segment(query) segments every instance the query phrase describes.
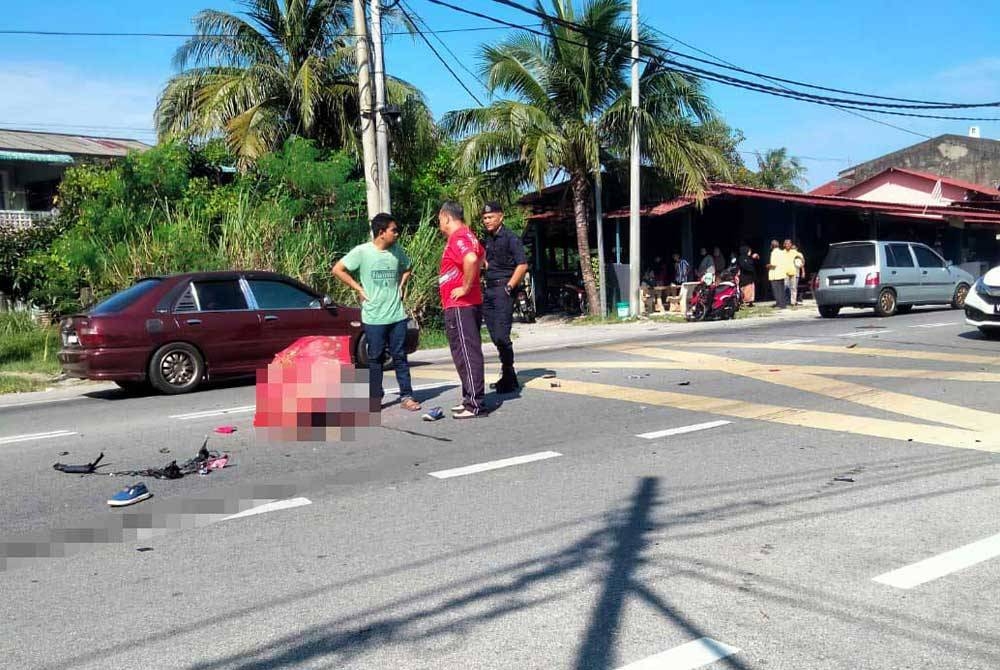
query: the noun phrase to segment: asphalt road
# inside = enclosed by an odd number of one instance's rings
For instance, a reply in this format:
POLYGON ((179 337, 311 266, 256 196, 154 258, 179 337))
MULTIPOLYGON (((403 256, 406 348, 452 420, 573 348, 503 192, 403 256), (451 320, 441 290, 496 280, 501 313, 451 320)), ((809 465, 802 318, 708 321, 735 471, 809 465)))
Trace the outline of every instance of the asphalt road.
MULTIPOLYGON (((735 328, 525 355, 518 364, 526 388, 485 419, 426 423, 394 406, 352 443, 278 443, 257 440, 251 426, 254 388, 238 384, 180 397, 126 397, 112 390, 26 407, 0 401, 0 557, 0 666, 12 668, 182 668, 216 670, 261 668, 678 670, 684 668, 1000 668, 1000 422, 1000 345, 965 327, 958 311, 918 311, 882 321, 868 316, 735 328), (131 508, 110 511, 104 500, 133 478, 67 475, 53 471, 53 462, 86 463, 103 450, 109 469, 140 469, 192 457, 207 434, 210 448, 232 453, 233 468, 172 481, 146 480, 155 497, 131 508), (232 436, 210 432, 224 423, 237 426, 232 436)), ((457 403, 454 370, 438 363, 414 369, 424 407, 457 403)))

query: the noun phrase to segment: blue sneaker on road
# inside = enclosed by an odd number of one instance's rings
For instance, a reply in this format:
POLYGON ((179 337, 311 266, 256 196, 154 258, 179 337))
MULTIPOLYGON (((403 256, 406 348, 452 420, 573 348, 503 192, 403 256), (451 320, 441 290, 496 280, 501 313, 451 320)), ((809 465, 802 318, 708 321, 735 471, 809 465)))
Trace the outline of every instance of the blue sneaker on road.
POLYGON ((126 506, 137 503, 152 497, 152 493, 149 491, 144 483, 139 482, 116 493, 107 501, 108 505, 113 507, 126 506))

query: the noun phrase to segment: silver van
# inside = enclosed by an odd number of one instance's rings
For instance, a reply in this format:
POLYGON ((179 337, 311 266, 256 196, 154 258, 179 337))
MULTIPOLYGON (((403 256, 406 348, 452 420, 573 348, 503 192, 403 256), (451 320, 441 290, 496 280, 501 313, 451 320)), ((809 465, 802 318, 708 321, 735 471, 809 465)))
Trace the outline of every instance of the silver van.
POLYGON ((877 315, 886 316, 908 312, 916 305, 949 304, 954 308, 962 308, 974 279, 970 274, 947 261, 926 245, 910 242, 880 241, 858 241, 831 244, 827 255, 814 281, 813 291, 821 317, 835 318, 842 307, 873 307, 877 315))

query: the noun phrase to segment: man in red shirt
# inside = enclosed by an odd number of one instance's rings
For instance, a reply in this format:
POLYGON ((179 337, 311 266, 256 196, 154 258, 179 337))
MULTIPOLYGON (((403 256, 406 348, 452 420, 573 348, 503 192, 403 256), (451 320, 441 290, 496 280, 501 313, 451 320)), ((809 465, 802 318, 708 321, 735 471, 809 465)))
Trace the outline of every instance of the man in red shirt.
POLYGON ((484 398, 485 394, 484 363, 480 331, 482 323, 482 292, 480 284, 480 272, 484 256, 484 251, 477 238, 464 222, 464 210, 459 203, 448 201, 441 206, 438 216, 439 230, 447 239, 440 266, 438 281, 440 295, 444 309, 446 334, 454 363, 462 384, 463 404, 452 408, 455 419, 473 418, 485 412, 484 398))

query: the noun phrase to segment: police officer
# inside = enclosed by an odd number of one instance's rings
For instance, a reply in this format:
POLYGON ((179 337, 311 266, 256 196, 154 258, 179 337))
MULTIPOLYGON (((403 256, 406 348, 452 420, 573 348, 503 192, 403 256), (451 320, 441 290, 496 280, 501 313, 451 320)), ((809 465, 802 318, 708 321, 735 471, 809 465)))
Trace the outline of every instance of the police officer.
POLYGON ((491 386, 499 393, 511 393, 519 388, 514 365, 514 353, 510 335, 513 315, 513 299, 511 295, 521 282, 528 268, 524 247, 520 238, 503 225, 504 217, 502 206, 496 202, 488 202, 483 209, 482 219, 486 234, 483 244, 486 256, 485 289, 483 296, 483 309, 484 319, 492 341, 498 351, 502 368, 501 378, 491 386))

